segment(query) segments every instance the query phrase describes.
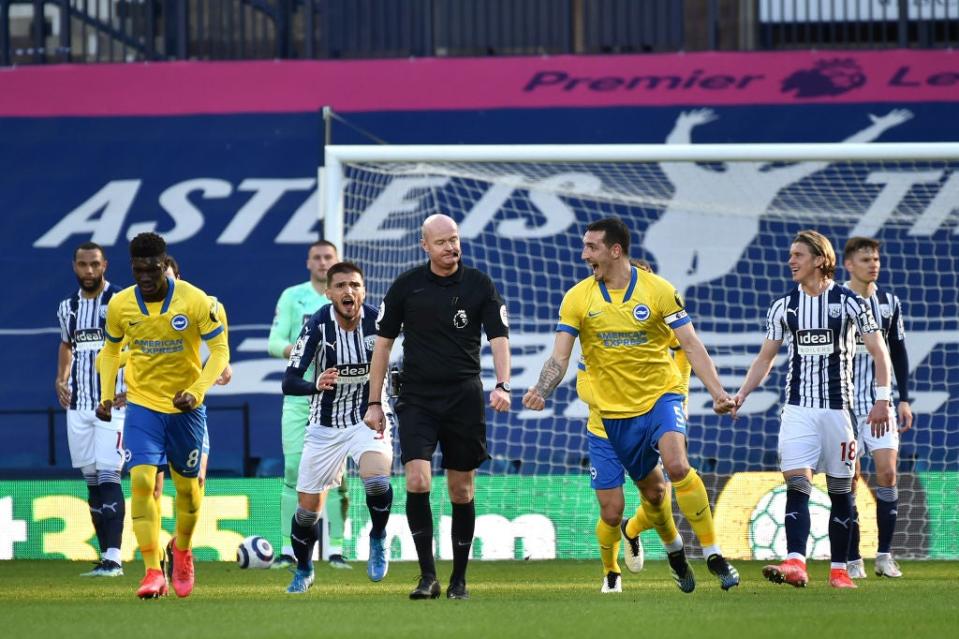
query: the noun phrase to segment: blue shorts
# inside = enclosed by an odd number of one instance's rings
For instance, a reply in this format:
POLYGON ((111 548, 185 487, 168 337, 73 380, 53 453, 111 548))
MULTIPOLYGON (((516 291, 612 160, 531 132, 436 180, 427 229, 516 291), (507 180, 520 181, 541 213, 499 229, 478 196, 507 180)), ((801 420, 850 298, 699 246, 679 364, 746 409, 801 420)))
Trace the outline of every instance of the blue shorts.
POLYGON ((201 405, 190 412, 170 414, 152 410, 129 402, 127 406, 124 440, 129 453, 128 467, 132 468, 138 465, 162 465, 165 461, 179 474, 186 477, 197 477, 200 467, 200 457, 203 449, 206 426, 205 407, 201 405))
POLYGON ((590 465, 591 487, 595 490, 610 489, 620 487, 625 483, 625 470, 608 439, 602 438, 591 432, 587 432, 587 440, 590 465))
POLYGON ((624 419, 603 419, 603 423, 609 439, 609 443, 630 476, 635 482, 644 479, 656 466, 659 460, 658 441, 666 432, 679 432, 686 436, 686 421, 683 406, 683 397, 678 394, 668 393, 660 397, 651 409, 646 414, 624 419))

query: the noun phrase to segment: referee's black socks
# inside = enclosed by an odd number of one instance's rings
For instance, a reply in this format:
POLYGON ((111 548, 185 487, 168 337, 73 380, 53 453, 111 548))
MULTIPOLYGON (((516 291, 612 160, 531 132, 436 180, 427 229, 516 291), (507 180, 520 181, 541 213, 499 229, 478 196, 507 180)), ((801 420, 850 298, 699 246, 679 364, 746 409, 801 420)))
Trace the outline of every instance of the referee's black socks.
POLYGON ((451 535, 453 554, 453 570, 450 583, 465 582, 466 573, 470 550, 475 530, 475 501, 472 500, 464 504, 452 503, 452 516, 451 535))
POLYGON ((407 492, 407 498, 406 513, 409 526, 414 542, 418 558, 421 575, 435 578, 436 572, 433 554, 433 523, 429 492, 421 493, 415 493, 407 492))

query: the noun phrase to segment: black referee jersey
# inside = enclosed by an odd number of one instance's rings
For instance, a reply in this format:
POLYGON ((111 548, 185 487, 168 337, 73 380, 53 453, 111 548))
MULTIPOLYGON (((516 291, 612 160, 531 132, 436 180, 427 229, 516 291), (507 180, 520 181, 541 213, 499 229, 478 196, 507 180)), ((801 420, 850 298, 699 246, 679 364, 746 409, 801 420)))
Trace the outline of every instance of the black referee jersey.
POLYGON ((399 275, 389 289, 381 305, 378 320, 380 336, 393 339, 403 332, 403 371, 402 376, 404 391, 415 391, 416 387, 462 381, 480 374, 481 325, 488 340, 508 336, 508 319, 506 307, 494 284, 486 274, 461 262, 457 270, 450 276, 442 277, 432 273, 429 262, 399 275))

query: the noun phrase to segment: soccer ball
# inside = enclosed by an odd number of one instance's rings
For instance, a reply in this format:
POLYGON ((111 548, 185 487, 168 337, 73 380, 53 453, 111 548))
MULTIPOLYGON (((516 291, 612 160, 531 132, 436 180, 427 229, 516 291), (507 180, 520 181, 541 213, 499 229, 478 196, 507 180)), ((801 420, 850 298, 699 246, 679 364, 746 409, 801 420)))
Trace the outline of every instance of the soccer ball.
MULTIPOLYGON (((786 486, 781 485, 771 490, 760 498, 750 517, 749 533, 753 558, 757 560, 767 560, 784 559, 786 555, 786 538, 783 520, 785 514, 786 486)), ((807 558, 826 559, 830 558, 830 548, 828 534, 828 526, 830 510, 830 501, 829 496, 814 485, 809 502, 811 524, 810 534, 807 544, 807 558)))
POLYGON ((245 538, 237 548, 237 563, 240 569, 245 569, 249 568, 256 569, 260 569, 269 568, 274 559, 274 551, 270 542, 261 536, 254 535, 245 538))

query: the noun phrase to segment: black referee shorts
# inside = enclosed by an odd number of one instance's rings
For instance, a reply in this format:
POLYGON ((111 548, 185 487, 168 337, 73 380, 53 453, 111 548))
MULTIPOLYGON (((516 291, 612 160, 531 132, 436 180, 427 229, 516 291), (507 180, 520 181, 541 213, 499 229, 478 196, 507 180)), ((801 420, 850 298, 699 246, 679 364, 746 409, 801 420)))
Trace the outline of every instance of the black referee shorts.
POLYGON ((399 422, 399 438, 402 463, 420 459, 430 461, 439 443, 442 456, 442 468, 466 472, 474 470, 489 458, 487 449, 484 396, 481 379, 476 377, 461 381, 436 385, 431 387, 411 388, 409 383, 405 385, 395 406, 399 422))

